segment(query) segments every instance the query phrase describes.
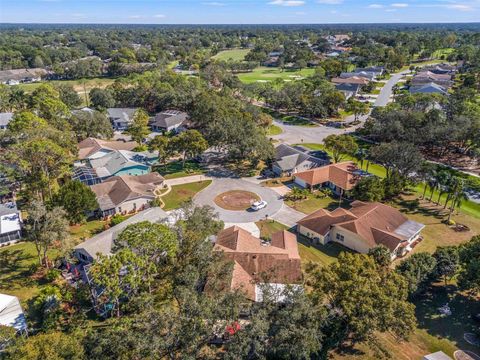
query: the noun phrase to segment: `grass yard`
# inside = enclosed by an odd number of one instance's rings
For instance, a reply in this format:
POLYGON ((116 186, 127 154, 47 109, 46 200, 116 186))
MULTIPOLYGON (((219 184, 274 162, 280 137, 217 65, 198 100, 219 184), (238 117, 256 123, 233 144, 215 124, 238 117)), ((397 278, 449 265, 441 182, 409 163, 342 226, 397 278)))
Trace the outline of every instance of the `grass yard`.
MULTIPOLYGON (((263 108, 262 111, 268 114, 278 121, 281 122, 286 125, 302 126, 309 127, 316 127, 319 125, 309 119, 301 117, 294 115, 290 115, 284 114, 274 110, 270 109, 263 108)), ((280 131, 282 130, 279 127, 280 131)), ((274 126, 276 125, 271 125, 274 126)))
POLYGON ((275 125, 271 125, 267 130, 266 134, 268 135, 266 136, 273 136, 281 134, 283 132, 281 128, 275 125))
MULTIPOLYGON (((293 208, 298 211, 309 214, 321 208, 332 210, 336 209, 338 207, 339 199, 335 199, 329 196, 322 197, 318 196, 314 193, 310 193, 306 199, 297 201, 293 201, 289 200, 285 201, 285 204, 293 208)), ((349 206, 347 201, 342 201, 342 207, 348 208, 349 206)))
MULTIPOLYGON (((32 278, 32 270, 38 262, 37 254, 33 243, 26 242, 6 247, 0 248, 0 293, 4 293, 10 295, 17 296, 23 304, 24 304, 38 293, 43 285, 39 281, 32 278)), ((58 255, 58 251, 53 250, 48 252, 49 260, 53 259, 58 255)))
POLYGON ((204 174, 206 171, 200 163, 193 161, 186 161, 184 169, 182 166, 182 162, 180 161, 169 162, 166 166, 158 166, 154 169, 166 179, 173 179, 187 176, 204 174))
POLYGON ((480 221, 463 212, 455 213, 452 218, 455 222, 467 225, 471 231, 463 232, 456 232, 441 221, 446 217, 447 211, 443 209, 443 206, 438 206, 426 200, 417 200, 417 195, 409 195, 397 200, 390 204, 400 209, 410 219, 425 224, 426 226, 422 233, 424 240, 415 247, 414 252, 426 252, 433 253, 438 246, 458 245, 469 240, 474 235, 480 234, 480 221))
MULTIPOLYGON (((322 245, 312 245, 309 240, 301 236, 297 236, 299 253, 304 267, 309 261, 323 265, 327 265, 335 261, 341 251, 349 251, 349 250, 336 243, 331 243, 324 246, 322 245)), ((263 220, 256 222, 256 224, 260 230, 261 238, 270 238, 273 233, 284 230, 288 230, 288 227, 274 220, 263 220)))
POLYGON ((104 230, 107 221, 97 220, 93 220, 85 223, 81 225, 70 226, 70 233, 72 237, 76 240, 81 240, 89 238, 98 233, 104 230))
POLYGON ((21 88, 27 92, 33 91, 41 85, 45 83, 52 84, 52 85, 59 84, 63 84, 72 85, 77 92, 82 92, 82 94, 85 90, 88 92, 94 88, 104 88, 113 83, 116 79, 106 78, 92 78, 90 79, 66 80, 57 80, 38 82, 37 83, 23 84, 17 85, 21 88))
POLYGON ((453 48, 443 48, 435 51, 431 56, 437 59, 441 59, 443 57, 446 59, 449 55, 453 53, 456 50, 453 48))
POLYGON ((250 49, 232 49, 228 50, 225 50, 221 51, 212 57, 212 59, 223 61, 231 60, 236 61, 244 61, 245 57, 250 51, 250 49))
POLYGON ((244 83, 262 82, 273 81, 277 79, 281 79, 285 81, 292 81, 302 79, 306 77, 310 76, 314 74, 315 70, 311 68, 307 68, 299 70, 283 70, 279 68, 271 67, 259 67, 250 72, 237 74, 238 78, 244 83))
POLYGON ((172 190, 162 198, 165 204, 164 210, 167 211, 179 208, 184 202, 191 200, 194 196, 196 194, 211 184, 211 180, 207 180, 203 181, 185 184, 172 186, 172 190))

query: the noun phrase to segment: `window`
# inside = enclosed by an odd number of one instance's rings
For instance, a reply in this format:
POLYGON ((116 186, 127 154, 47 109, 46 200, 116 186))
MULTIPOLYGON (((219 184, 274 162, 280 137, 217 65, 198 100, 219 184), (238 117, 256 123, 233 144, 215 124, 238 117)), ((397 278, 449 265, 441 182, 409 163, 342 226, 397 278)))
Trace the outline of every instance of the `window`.
POLYGON ((336 239, 342 242, 344 242, 344 235, 342 235, 338 233, 336 235, 336 239))

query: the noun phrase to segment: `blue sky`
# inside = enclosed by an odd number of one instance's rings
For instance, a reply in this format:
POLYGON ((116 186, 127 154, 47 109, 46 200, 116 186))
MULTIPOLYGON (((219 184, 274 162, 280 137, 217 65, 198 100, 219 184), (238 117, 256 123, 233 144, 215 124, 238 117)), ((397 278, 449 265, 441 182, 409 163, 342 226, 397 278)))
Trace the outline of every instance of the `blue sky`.
POLYGON ((266 23, 270 24, 289 23, 358 23, 421 22, 480 22, 480 0, 303 0, 0 0, 0 22, 77 23, 128 23, 169 24, 257 24, 266 23))

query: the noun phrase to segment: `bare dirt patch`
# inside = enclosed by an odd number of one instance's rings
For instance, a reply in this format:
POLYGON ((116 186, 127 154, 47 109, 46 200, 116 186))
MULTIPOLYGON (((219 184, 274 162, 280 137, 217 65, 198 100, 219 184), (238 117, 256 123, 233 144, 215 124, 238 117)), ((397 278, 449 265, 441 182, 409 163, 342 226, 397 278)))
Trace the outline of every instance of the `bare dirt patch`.
POLYGON ((240 190, 232 190, 220 194, 215 197, 214 201, 216 205, 224 209, 228 210, 232 210, 236 211, 245 210, 250 207, 253 202, 261 200, 257 194, 251 192, 240 190))

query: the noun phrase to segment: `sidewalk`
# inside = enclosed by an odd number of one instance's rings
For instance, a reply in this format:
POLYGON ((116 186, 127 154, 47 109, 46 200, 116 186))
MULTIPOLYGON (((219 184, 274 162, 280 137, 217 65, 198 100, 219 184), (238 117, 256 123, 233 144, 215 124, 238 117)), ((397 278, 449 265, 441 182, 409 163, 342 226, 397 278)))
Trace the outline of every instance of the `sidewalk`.
POLYGON ((212 178, 208 176, 201 174, 203 175, 195 175, 177 178, 173 179, 169 179, 165 180, 165 184, 172 186, 185 184, 202 181, 208 180, 212 180, 212 178))

